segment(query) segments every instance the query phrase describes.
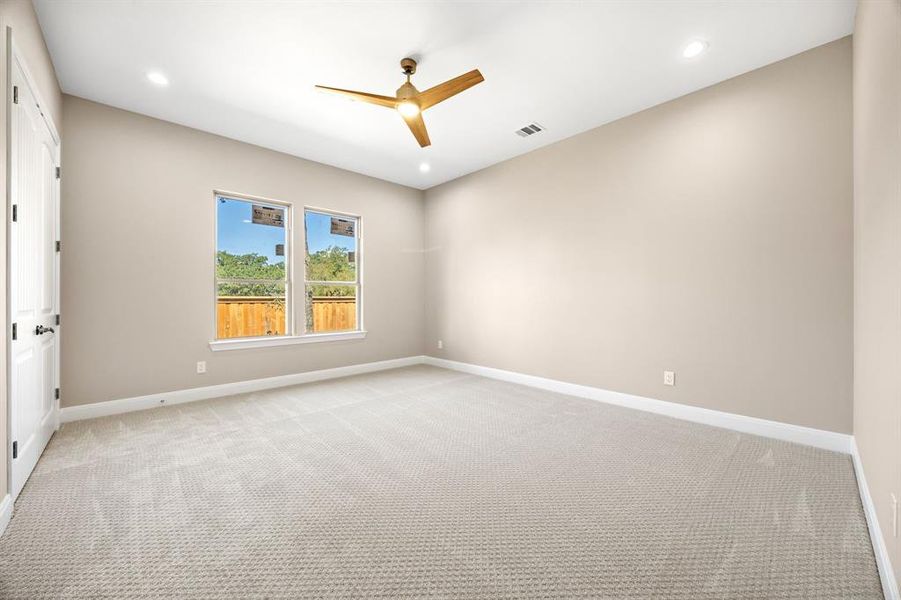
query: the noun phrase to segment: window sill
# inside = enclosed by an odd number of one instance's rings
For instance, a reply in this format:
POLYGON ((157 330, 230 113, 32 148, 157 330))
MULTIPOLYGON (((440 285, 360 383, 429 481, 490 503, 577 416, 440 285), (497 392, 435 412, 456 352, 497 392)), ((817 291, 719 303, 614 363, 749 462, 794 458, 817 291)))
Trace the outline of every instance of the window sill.
POLYGON ((222 351, 283 346, 334 341, 362 339, 366 337, 367 331, 350 331, 345 332, 310 334, 299 336, 273 336, 229 339, 210 341, 209 346, 212 351, 222 351))

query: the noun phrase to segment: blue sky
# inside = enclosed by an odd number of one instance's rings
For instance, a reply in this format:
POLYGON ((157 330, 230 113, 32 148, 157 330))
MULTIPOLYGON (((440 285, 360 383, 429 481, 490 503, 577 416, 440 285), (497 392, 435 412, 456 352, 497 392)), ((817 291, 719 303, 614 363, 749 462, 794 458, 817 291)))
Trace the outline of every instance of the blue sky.
POLYGON ((312 253, 331 246, 336 246, 350 250, 354 250, 355 242, 355 238, 347 236, 337 235, 330 234, 331 220, 331 216, 320 213, 306 213, 306 228, 309 250, 312 253))
MULTIPOLYGON (((252 203, 222 198, 217 204, 218 232, 217 248, 234 254, 244 254, 255 253, 266 256, 272 265, 285 259, 275 255, 275 245, 285 243, 283 228, 251 223, 252 203)), ((354 250, 355 239, 347 236, 334 235, 330 233, 331 216, 319 213, 306 213, 306 227, 310 252, 314 252, 332 245, 354 250)), ((296 221, 300 214, 295 214, 296 221)))

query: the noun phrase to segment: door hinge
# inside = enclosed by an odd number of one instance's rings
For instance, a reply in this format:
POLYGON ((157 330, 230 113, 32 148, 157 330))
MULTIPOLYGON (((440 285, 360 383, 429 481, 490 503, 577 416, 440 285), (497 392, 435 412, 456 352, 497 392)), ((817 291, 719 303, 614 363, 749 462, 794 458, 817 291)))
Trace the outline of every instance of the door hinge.
POLYGON ((17 323, 13 323, 12 326, 12 340, 17 340, 17 323))
POLYGON ((58 388, 55 388, 55 398, 57 401, 60 397, 60 388, 56 387, 58 388))
POLYGON ((55 248, 56 252, 60 252, 61 250, 61 241, 57 240, 55 243, 55 248))
POLYGON ((55 175, 57 179, 60 179, 61 177, 61 167, 57 166, 55 169, 55 175))
POLYGON ((18 211, 17 210, 17 205, 13 203, 12 208, 12 220, 13 222, 17 222, 18 211))
POLYGON ((18 86, 14 86, 13 89, 13 103, 17 105, 19 101, 19 97, 18 86))
POLYGON ((55 323, 57 326, 60 325, 60 314, 56 314, 55 317, 55 323))
POLYGON ((16 440, 12 444, 12 458, 15 459, 18 457, 18 445, 16 440))

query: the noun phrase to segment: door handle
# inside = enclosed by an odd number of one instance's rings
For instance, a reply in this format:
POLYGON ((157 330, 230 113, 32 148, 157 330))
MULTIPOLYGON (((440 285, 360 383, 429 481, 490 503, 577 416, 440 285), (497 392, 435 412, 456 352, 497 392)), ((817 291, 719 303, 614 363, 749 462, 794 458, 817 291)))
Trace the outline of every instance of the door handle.
POLYGON ((54 333, 56 331, 51 327, 45 327, 41 325, 38 325, 35 329, 35 335, 41 335, 48 332, 50 333, 54 333))

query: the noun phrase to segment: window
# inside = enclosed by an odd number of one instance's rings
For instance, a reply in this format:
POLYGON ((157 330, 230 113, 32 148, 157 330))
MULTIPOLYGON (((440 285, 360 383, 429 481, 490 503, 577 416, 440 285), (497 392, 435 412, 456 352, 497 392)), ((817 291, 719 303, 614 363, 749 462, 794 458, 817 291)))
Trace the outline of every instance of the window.
POLYGON ((290 272, 288 260, 290 255, 290 206, 283 204, 217 195, 216 302, 216 339, 290 335, 292 324, 290 272))
POLYGON ((355 331, 360 329, 360 268, 359 221, 358 217, 314 209, 306 209, 304 215, 305 245, 305 328, 308 333, 318 333, 355 331))
POLYGON ((209 345, 213 351, 363 338, 361 300, 360 217, 321 209, 306 208, 303 212, 303 235, 298 232, 296 245, 292 236, 293 210, 289 203, 227 193, 216 193, 215 320, 215 337, 209 345), (303 259, 303 279, 295 284, 292 277, 294 259, 303 259))

